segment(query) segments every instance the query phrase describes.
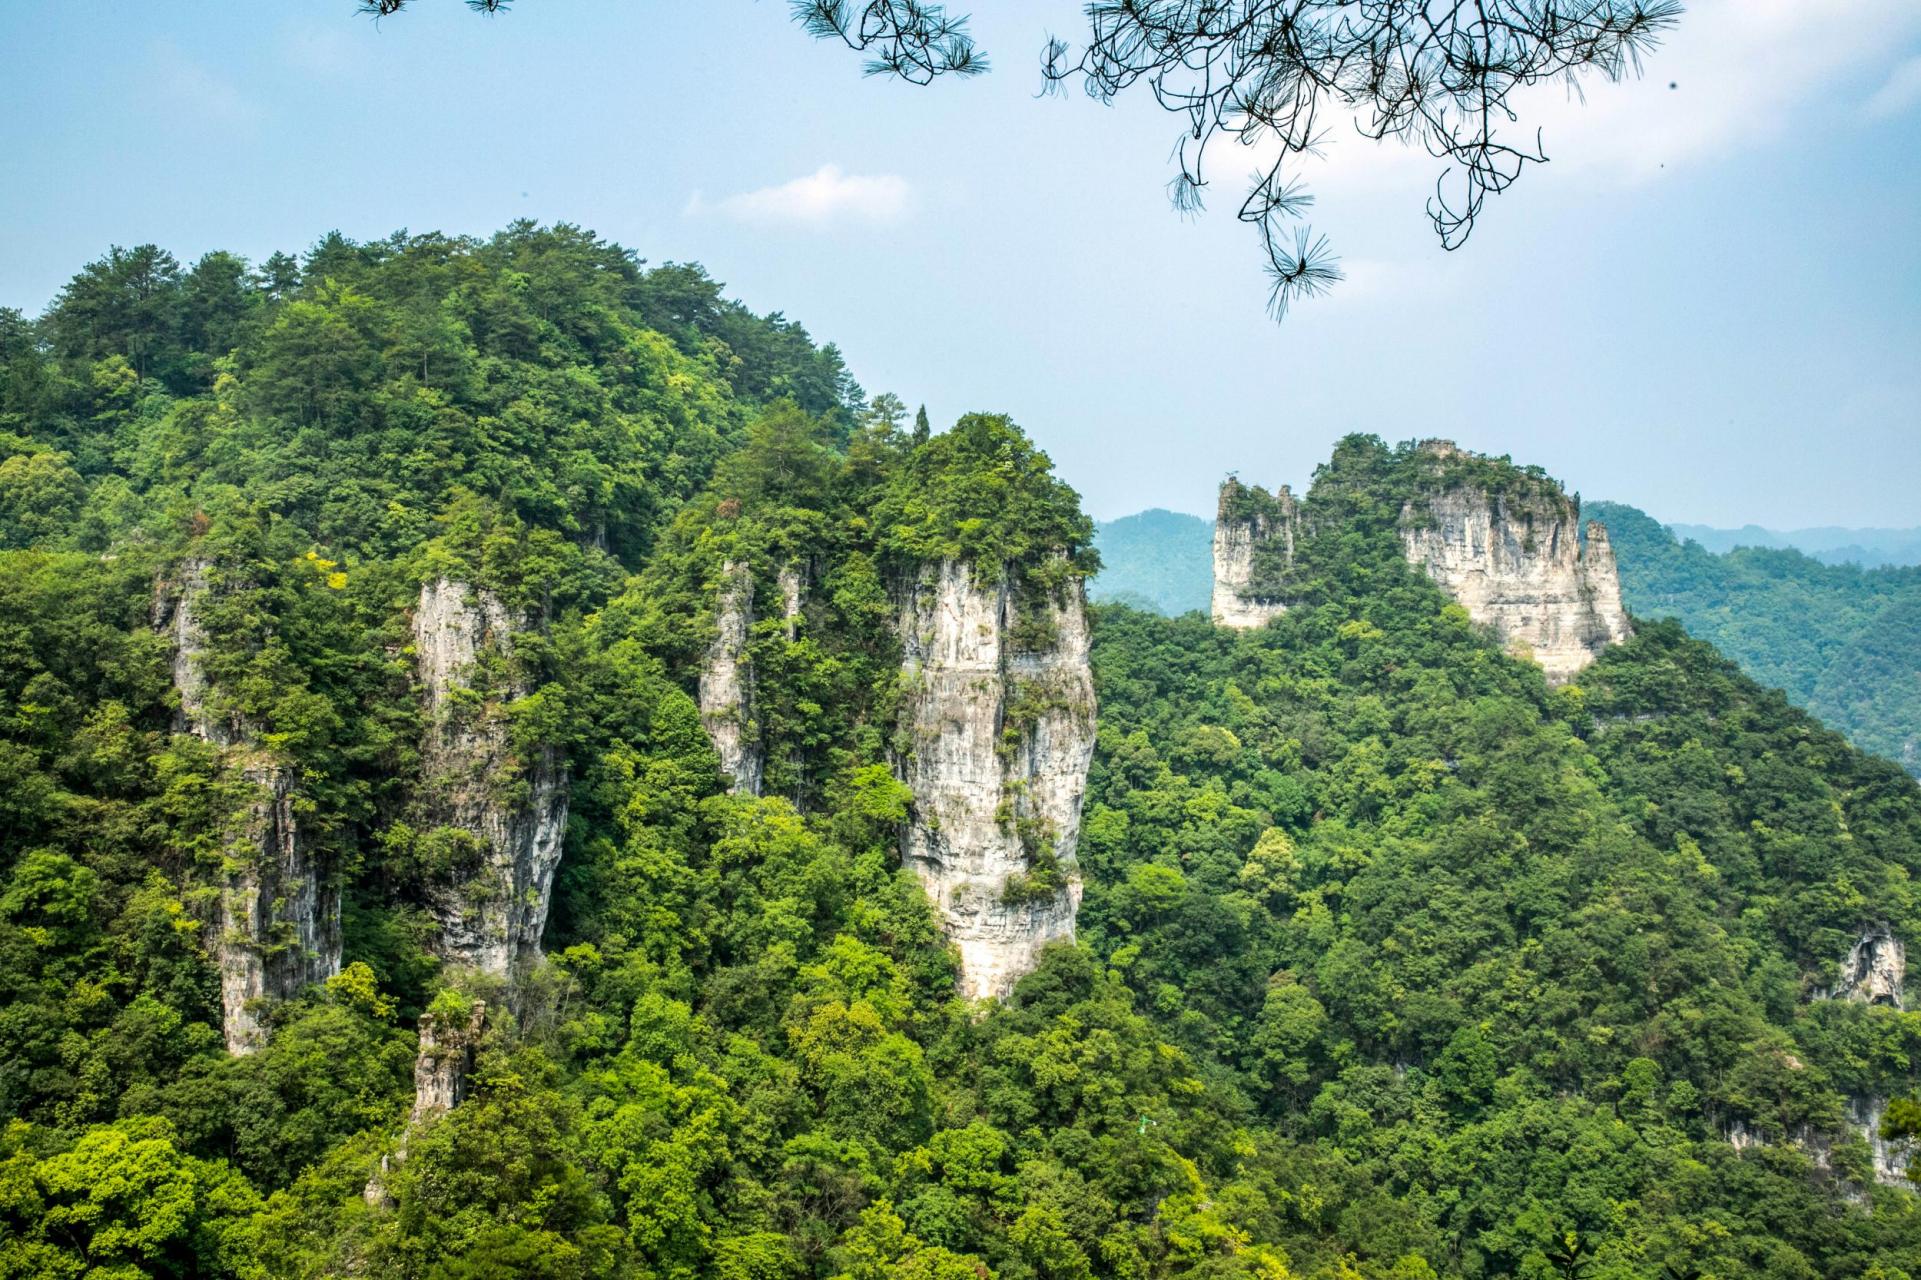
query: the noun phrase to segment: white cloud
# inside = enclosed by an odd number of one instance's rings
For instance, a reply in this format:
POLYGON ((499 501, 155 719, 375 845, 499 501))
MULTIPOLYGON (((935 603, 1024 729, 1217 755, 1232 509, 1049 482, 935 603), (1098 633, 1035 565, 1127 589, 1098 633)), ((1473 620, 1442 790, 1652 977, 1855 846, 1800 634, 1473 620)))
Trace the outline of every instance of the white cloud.
POLYGON ((853 222, 881 224, 896 222, 907 213, 913 200, 908 181, 896 175, 845 175, 837 165, 826 164, 812 174, 785 183, 732 195, 710 203, 697 191, 688 201, 685 213, 698 216, 712 211, 742 223, 761 225, 795 225, 817 229, 853 222))
POLYGON ((284 33, 283 53, 288 63, 299 71, 320 79, 336 79, 360 70, 362 63, 356 56, 353 36, 344 24, 308 22, 290 25, 284 33))
POLYGON ((1870 119, 1887 119, 1900 115, 1921 101, 1921 56, 1917 56, 1897 66, 1881 87, 1865 104, 1864 112, 1870 119))
POLYGON ((1585 105, 1561 92, 1523 117, 1544 127, 1547 149, 1556 162, 1603 179, 1632 182, 1652 178, 1662 170, 1773 141, 1826 98, 1844 95, 1848 80, 1871 72, 1921 35, 1921 8, 1906 0, 1853 0, 1849 3, 1811 3, 1807 0, 1701 0, 1689 7, 1663 45, 1649 58, 1645 78, 1593 88, 1585 105))
POLYGON ((186 110, 202 124, 219 124, 249 130, 258 124, 262 115, 261 109, 232 83, 195 60, 174 44, 162 41, 155 46, 155 86, 163 102, 174 108, 186 110))

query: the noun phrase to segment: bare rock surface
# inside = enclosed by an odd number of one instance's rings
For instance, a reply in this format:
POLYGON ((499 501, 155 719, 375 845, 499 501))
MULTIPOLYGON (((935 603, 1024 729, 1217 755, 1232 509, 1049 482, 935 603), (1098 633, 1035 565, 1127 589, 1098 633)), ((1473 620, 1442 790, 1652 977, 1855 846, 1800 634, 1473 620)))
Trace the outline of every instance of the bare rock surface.
POLYGON ((362 1193, 366 1203, 381 1210, 394 1207, 385 1185, 386 1175, 406 1161, 408 1144, 414 1130, 454 1109, 468 1094, 479 1042, 486 1028, 487 1002, 473 1001, 463 1018, 441 1018, 430 1012, 422 1013, 417 1027, 418 1045, 414 1072, 415 1094, 407 1129, 391 1156, 384 1156, 362 1193))
MULTIPOLYGON (((1586 548, 1581 545, 1578 501, 1547 480, 1513 492, 1497 492, 1469 483, 1432 491, 1403 507, 1400 534, 1406 556, 1512 650, 1539 663, 1552 683, 1565 683, 1608 648, 1629 638, 1632 632, 1621 598, 1617 568, 1604 525, 1588 523, 1586 548)), ((1439 462, 1466 455, 1445 441, 1423 443, 1422 454, 1439 462)))
POLYGON ((1055 592, 1018 592, 1005 575, 976 582, 970 564, 952 560, 925 569, 901 590, 899 622, 904 670, 902 721, 913 744, 900 769, 915 798, 902 853, 936 905, 946 935, 960 951, 962 993, 970 999, 1005 996, 1049 942, 1072 939, 1082 889, 1075 854, 1095 728, 1095 698, 1088 658, 1089 639, 1081 583, 1073 578, 1055 592))
POLYGON ((1897 1009, 1904 1008, 1905 964, 1905 947, 1885 922, 1864 927, 1842 962, 1839 983, 1834 989, 1821 993, 1826 998, 1890 1005, 1897 1009))
POLYGON ((1280 554, 1291 564, 1300 527, 1299 507, 1287 485, 1272 496, 1231 479, 1221 486, 1213 543, 1213 585, 1211 612, 1215 624, 1241 629, 1256 629, 1287 610, 1285 600, 1261 593, 1255 588, 1257 550, 1277 541, 1280 554))
MULTIPOLYGON (((753 622, 754 586, 750 566, 729 560, 724 566, 716 604, 716 634, 705 655, 698 683, 698 702, 702 723, 719 757, 721 772, 730 780, 729 790, 737 794, 760 795, 765 764, 754 723, 754 675, 745 653, 753 622)), ((798 610, 798 580, 794 584, 794 613, 798 610)))
POLYGON ((341 957, 340 887, 297 820, 297 771, 260 745, 250 726, 222 710, 204 667, 209 641, 201 616, 212 588, 212 564, 203 558, 192 558, 156 588, 153 622, 170 641, 172 681, 180 703, 174 727, 221 748, 222 768, 237 797, 223 841, 218 927, 212 948, 221 979, 223 1034, 228 1052, 246 1055, 267 1040, 266 1010, 271 1001, 287 999, 339 972, 341 957))
POLYGON ((569 807, 567 770, 553 747, 534 748, 522 759, 510 740, 509 707, 529 692, 511 670, 512 637, 526 625, 511 615, 492 592, 443 578, 423 584, 411 624, 428 725, 422 754, 425 783, 421 800, 426 823, 464 834, 468 847, 431 890, 429 906, 439 925, 438 950, 445 960, 504 975, 537 954, 549 911, 553 878, 562 854, 569 807))
POLYGON ((430 1011, 421 1015, 418 1026, 418 1047, 414 1072, 415 1096, 409 1122, 415 1126, 447 1113, 466 1097, 478 1044, 486 1024, 487 1002, 473 1001, 464 1019, 438 1017, 430 1011))

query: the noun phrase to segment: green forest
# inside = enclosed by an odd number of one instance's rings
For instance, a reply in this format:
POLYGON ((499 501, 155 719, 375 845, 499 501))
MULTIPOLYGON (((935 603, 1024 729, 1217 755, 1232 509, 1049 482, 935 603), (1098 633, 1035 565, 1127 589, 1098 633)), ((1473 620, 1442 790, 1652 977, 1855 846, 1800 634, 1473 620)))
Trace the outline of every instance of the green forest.
MULTIPOLYGON (((718 1280, 1332 1280, 1921 1278, 1921 1197, 1897 1182, 1914 1132, 1921 1017, 1891 1000, 1829 999, 1865 929, 1921 937, 1921 785, 1735 667, 1697 622, 1649 621, 1565 687, 1513 656, 1404 559, 1396 536, 1413 447, 1354 435, 1316 472, 1287 615, 1248 633, 1109 603, 1092 610, 1098 731, 1078 840, 1079 936, 1049 947, 1004 1001, 959 999, 956 952, 900 845, 918 797, 903 783, 901 584, 952 561, 1017 602, 1016 658, 1065 643, 1032 602, 1072 600, 1100 562, 1079 497, 1008 415, 972 412, 939 432, 896 397, 856 386, 839 352, 781 314, 755 315, 698 266, 654 265, 577 227, 516 224, 487 239, 404 234, 249 261, 116 249, 82 269, 42 316, 0 315, 0 1277, 349 1277, 718 1280), (538 954, 506 979, 445 962, 434 942, 437 904, 474 849, 440 813, 411 610, 442 581, 482 590, 514 628, 449 714, 498 751, 482 800, 525 807, 541 776, 564 778, 565 829, 538 954), (222 905, 245 864, 265 778, 340 899, 338 972, 264 1008, 258 1049, 230 1053, 223 1032, 222 905), (730 793, 700 694, 733 580, 764 597, 804 565, 805 598, 743 624, 763 794, 730 793), (466 1026, 476 1038, 451 1109, 410 1124, 424 1040, 466 1026), (162 607, 199 574, 204 684, 188 705, 162 607)), ((1041 832, 1008 898, 1058 892, 1070 870, 1041 832)), ((1488 462, 1462 483, 1539 486, 1539 472, 1488 462)), ((1047 708, 1017 702, 1003 745, 1016 755, 1047 708)), ((1630 583, 1637 543, 1611 522, 1630 583)))
POLYGON ((1714 553, 1693 540, 1683 540, 1637 509, 1618 503, 1593 503, 1587 513, 1606 524, 1618 555, 1625 601, 1637 615, 1678 618, 1692 634, 1710 642, 1762 682, 1785 690, 1793 702, 1840 730, 1862 748, 1885 756, 1921 775, 1921 567, 1830 565, 1798 550, 1754 546, 1714 553))

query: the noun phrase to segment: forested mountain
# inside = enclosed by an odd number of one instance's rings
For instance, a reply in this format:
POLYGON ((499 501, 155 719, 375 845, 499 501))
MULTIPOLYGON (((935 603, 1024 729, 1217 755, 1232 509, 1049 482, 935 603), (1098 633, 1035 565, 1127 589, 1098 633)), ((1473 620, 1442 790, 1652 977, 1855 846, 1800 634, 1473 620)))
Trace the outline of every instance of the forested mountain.
POLYGON ((1089 585, 1090 597, 1098 602, 1123 603, 1173 616, 1192 611, 1207 611, 1209 598, 1211 526, 1200 517, 1156 508, 1096 525, 1095 545, 1102 558, 1102 571, 1089 585))
POLYGON ((1921 790, 1669 624, 1648 622, 1562 685, 1504 647, 1403 554, 1415 484, 1556 496, 1538 471, 1350 437, 1316 476, 1285 570, 1286 612, 1251 630, 1079 602, 1098 561, 1077 497, 1009 419, 981 413, 923 435, 796 324, 732 305, 697 267, 656 267, 574 228, 517 225, 492 238, 327 239, 298 261, 117 251, 83 271, 43 318, 0 315, 0 1108, 0 1276, 649 1277, 1064 1280, 1086 1277, 1902 1277, 1921 1274, 1921 1200, 1900 1183, 1921 1017, 1905 1011, 1904 941, 1921 931, 1921 790))
POLYGON ((1709 641, 1763 683, 1784 689, 1793 702, 1842 731, 1860 747, 1895 760, 1921 774, 1921 567, 1867 569, 1851 564, 1824 564, 1797 550, 1746 547, 1716 555, 1693 540, 1684 541, 1636 508, 1614 503, 1593 503, 1588 511, 1607 524, 1620 559, 1622 585, 1628 605, 1640 617, 1677 617, 1693 635, 1709 641))

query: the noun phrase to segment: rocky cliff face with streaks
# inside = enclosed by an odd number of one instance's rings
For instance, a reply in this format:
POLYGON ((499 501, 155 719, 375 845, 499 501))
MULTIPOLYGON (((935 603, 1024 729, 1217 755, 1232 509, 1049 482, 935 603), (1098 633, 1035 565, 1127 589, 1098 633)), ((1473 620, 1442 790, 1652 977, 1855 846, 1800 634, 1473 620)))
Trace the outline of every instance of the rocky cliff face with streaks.
POLYGON ((214 588, 212 564, 198 557, 184 562, 170 580, 157 584, 153 624, 170 640, 172 681, 179 700, 174 729, 195 735, 221 749, 224 789, 231 795, 218 884, 218 930, 212 946, 221 981, 223 1035, 229 1052, 243 1054, 257 1050, 266 1040, 265 1011, 272 1001, 286 999, 338 972, 341 960, 340 887, 297 820, 297 772, 263 746, 243 719, 221 710, 205 668, 209 639, 201 616, 214 588))
MULTIPOLYGON (((1467 453, 1444 441, 1427 441, 1410 452, 1399 473, 1401 504, 1396 532, 1404 555, 1514 652, 1538 663, 1555 684, 1569 680, 1608 647, 1632 635, 1606 530, 1596 521, 1581 529, 1578 501, 1537 471, 1467 453)), ((1285 485, 1274 494, 1231 478, 1222 485, 1214 536, 1212 617, 1220 625, 1246 629, 1261 626, 1289 608, 1284 588, 1301 540, 1341 535, 1311 494, 1306 514, 1285 485)))
POLYGON ((423 1012, 417 1023, 418 1042, 414 1072, 415 1095, 407 1126, 392 1154, 384 1156, 362 1192, 364 1202, 377 1209, 391 1209, 394 1203, 386 1187, 387 1176, 406 1161, 409 1142, 418 1128, 453 1110, 468 1094, 479 1044, 487 1024, 487 1002, 473 1001, 463 1016, 423 1012))
POLYGON ((1285 562, 1291 562, 1300 528, 1300 509, 1287 485, 1272 495, 1231 478, 1221 486, 1213 542, 1213 583, 1211 614, 1216 624, 1241 629, 1258 628, 1286 611, 1287 601, 1257 587, 1257 556, 1269 546, 1285 562))
POLYGON ((715 606, 715 635, 706 652, 698 682, 698 701, 702 723, 719 757, 721 772, 729 779, 729 790, 738 794, 760 795, 765 764, 754 719, 754 673, 745 652, 754 621, 754 583, 749 565, 729 561, 723 566, 715 606))
POLYGON ((430 908, 439 926, 437 949, 445 960, 504 975, 537 954, 548 916, 553 876, 560 860, 568 815, 568 772, 554 747, 517 752, 510 736, 511 705, 529 692, 513 663, 513 637, 526 627, 489 591, 443 578, 422 585, 412 622, 417 668, 428 724, 423 750, 422 825, 441 834, 447 864, 430 890, 430 908))
POLYGON ((1539 663, 1552 683, 1567 682, 1608 647, 1633 634, 1621 599, 1617 569, 1604 525, 1590 521, 1582 547, 1578 502, 1542 476, 1501 490, 1479 481, 1481 473, 1452 464, 1484 462, 1440 440, 1423 443, 1419 456, 1435 484, 1403 505, 1399 531, 1405 555, 1512 650, 1539 663))
MULTIPOLYGON (((731 793, 758 796, 764 792, 767 758, 756 710, 756 674, 748 649, 755 624, 756 587, 750 566, 730 560, 723 565, 714 605, 715 634, 704 655, 698 681, 698 703, 703 726, 718 758, 731 793)), ((783 634, 791 644, 798 636, 807 578, 802 566, 790 564, 779 569, 773 586, 778 597, 783 634)))
POLYGON ((1841 964, 1839 983, 1833 990, 1822 993, 1827 998, 1849 1000, 1872 1004, 1887 1004, 1899 1009, 1904 1007, 1905 967, 1905 948, 1886 923, 1878 923, 1864 927, 1841 964))
POLYGON ((911 746, 899 767, 915 798, 903 845, 904 863, 919 876, 961 958, 961 991, 969 998, 1003 997, 1033 965, 1045 944, 1073 938, 1081 887, 1075 852, 1095 730, 1095 699, 1088 659, 1088 632, 1081 583, 1071 577, 1059 589, 1021 588, 1005 574, 977 581, 971 565, 952 560, 928 566, 900 589, 898 628, 903 646, 902 722, 911 746))

